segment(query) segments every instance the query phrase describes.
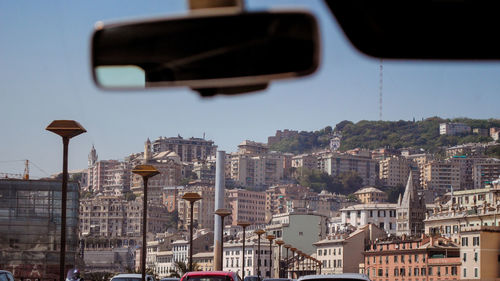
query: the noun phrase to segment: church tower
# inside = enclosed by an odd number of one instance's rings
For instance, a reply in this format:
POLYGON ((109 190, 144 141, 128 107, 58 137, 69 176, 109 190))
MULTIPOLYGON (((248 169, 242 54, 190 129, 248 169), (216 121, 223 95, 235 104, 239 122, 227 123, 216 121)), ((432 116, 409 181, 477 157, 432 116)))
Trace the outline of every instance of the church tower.
POLYGON ((400 236, 404 234, 409 236, 412 235, 419 235, 424 232, 424 225, 423 221, 425 218, 426 209, 425 205, 425 201, 423 195, 419 194, 413 183, 413 176, 411 170, 410 172, 403 197, 399 196, 397 209, 396 213, 397 217, 397 235, 400 236))
POLYGON ((151 160, 152 152, 150 139, 148 138, 146 142, 145 141, 144 149, 144 153, 143 164, 146 164, 151 160))
POLYGON ((94 166, 96 163, 98 159, 98 154, 97 156, 96 150, 93 144, 90 152, 88 156, 88 166, 89 168, 94 166))

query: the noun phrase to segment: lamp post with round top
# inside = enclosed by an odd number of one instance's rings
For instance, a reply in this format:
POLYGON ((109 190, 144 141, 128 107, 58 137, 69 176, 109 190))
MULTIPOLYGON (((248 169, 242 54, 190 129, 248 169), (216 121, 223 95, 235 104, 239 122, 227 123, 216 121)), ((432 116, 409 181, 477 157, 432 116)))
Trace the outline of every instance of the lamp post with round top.
POLYGON ((189 255, 189 271, 193 271, 192 263, 193 257, 193 233, 194 207, 194 203, 197 201, 202 199, 202 197, 197 193, 185 193, 182 197, 182 198, 190 203, 190 235, 189 248, 190 246, 189 255))
POLYGON ((272 242, 275 238, 275 235, 267 235, 266 239, 269 240, 270 245, 269 246, 270 251, 269 252, 269 269, 270 269, 269 273, 269 277, 272 278, 272 246, 272 242))
POLYGON ((278 264, 277 262, 278 268, 278 278, 282 278, 281 263, 281 247, 284 243, 284 241, 282 240, 276 240, 275 242, 278 246, 278 264))
POLYGON ((244 281, 245 275, 245 242, 246 227, 247 227, 252 224, 251 223, 247 221, 239 221, 238 220, 237 225, 242 227, 243 229, 243 235, 242 252, 243 256, 242 257, 242 278, 244 281))
POLYGON ((219 215, 221 218, 221 231, 220 229, 221 236, 220 251, 220 255, 221 255, 219 260, 220 264, 219 265, 221 270, 223 270, 223 260, 224 252, 223 254, 224 235, 224 218, 227 216, 231 215, 231 211, 227 209, 217 209, 215 212, 215 214, 219 215))
POLYGON ((299 275, 300 270, 301 272, 301 263, 302 255, 302 251, 298 250, 297 253, 298 263, 297 267, 298 277, 302 275, 301 274, 299 275))
POLYGON ((147 248, 146 250, 147 244, 146 238, 147 230, 147 207, 148 185, 148 179, 160 173, 154 166, 150 165, 141 165, 136 166, 132 171, 132 173, 139 175, 142 177, 144 185, 143 202, 143 209, 142 232, 142 241, 141 258, 141 262, 142 280, 145 281, 146 260, 147 248))
POLYGON ((283 277, 288 278, 289 264, 289 257, 288 253, 290 248, 291 248, 291 245, 287 244, 284 245, 284 246, 286 249, 286 259, 285 272, 285 276, 283 277))
POLYGON ((258 275, 260 281, 260 267, 261 263, 260 254, 261 254, 260 247, 260 239, 262 234, 266 233, 265 231, 261 229, 258 229, 253 232, 258 235, 258 261, 257 263, 258 275))
POLYGON ((46 128, 46 130, 50 131, 62 137, 63 145, 63 171, 61 195, 61 225, 60 250, 59 269, 60 281, 65 280, 65 264, 66 242, 66 228, 67 194, 68 170, 68 153, 69 139, 86 132, 85 128, 77 122, 73 120, 53 120, 46 128))
POLYGON ((293 248, 293 247, 289 249, 292 251, 292 259, 293 263, 292 264, 292 277, 293 279, 293 274, 295 271, 295 253, 297 250, 297 248, 293 248))

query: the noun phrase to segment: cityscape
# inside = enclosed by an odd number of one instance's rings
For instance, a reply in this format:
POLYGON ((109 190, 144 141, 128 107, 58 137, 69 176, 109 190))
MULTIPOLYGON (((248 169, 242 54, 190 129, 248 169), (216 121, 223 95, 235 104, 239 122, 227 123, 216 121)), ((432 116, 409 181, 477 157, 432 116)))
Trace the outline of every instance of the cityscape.
MULTIPOLYGON (((141 271, 141 256, 144 250, 146 271, 158 278, 182 275, 187 270, 213 271, 218 270, 234 272, 242 277, 251 276, 296 278, 309 274, 361 273, 376 281, 391 280, 459 280, 500 278, 500 190, 500 159, 489 152, 498 150, 500 127, 474 128, 464 123, 439 123, 439 136, 481 136, 488 141, 441 147, 438 153, 416 147, 392 147, 343 149, 346 131, 339 127, 324 130, 323 140, 325 145, 300 154, 271 149, 282 143, 299 136, 300 132, 292 130, 279 130, 264 143, 244 139, 233 153, 219 151, 215 141, 203 138, 161 137, 152 140, 145 138, 143 151, 132 153, 120 160, 100 159, 96 145, 89 148, 87 168, 69 172, 66 229, 66 265, 80 269, 85 274, 112 274, 141 271), (142 165, 151 165, 159 173, 147 180, 147 202, 144 202, 144 178, 133 170, 142 165), (143 210, 147 204, 147 226, 143 225, 143 210), (222 253, 215 246, 222 232, 222 253), (219 233, 216 220, 224 218, 219 233), (224 197, 218 199, 220 186, 224 197), (197 199, 187 200, 195 193, 197 199)), ((0 265, 21 279, 53 279, 57 276, 61 227, 61 174, 36 180, 30 179, 28 171, 20 177, 5 175, 0 179, 1 247, 0 265)))

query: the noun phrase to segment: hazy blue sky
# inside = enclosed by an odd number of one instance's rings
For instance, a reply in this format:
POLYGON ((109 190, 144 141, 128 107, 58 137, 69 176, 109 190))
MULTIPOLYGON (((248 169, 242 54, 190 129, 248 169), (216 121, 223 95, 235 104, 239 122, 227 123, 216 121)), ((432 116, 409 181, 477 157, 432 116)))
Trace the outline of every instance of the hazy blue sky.
MULTIPOLYGON (((91 80, 89 62, 89 41, 94 23, 99 20, 123 19, 186 13, 186 0, 137 1, 111 0, 73 1, 55 0, 33 1, 0 1, 0 94, 0 172, 23 173, 23 163, 10 160, 30 159, 50 175, 61 170, 61 139, 44 129, 53 119, 73 119, 79 121, 89 132, 72 140, 70 144, 70 169, 86 168, 89 149, 94 144, 101 159, 121 159, 130 153, 142 151, 145 138, 154 139, 161 136, 201 137, 205 132, 207 138, 214 140, 221 150, 235 151, 238 144, 245 139, 265 142, 277 129, 314 130, 346 120, 378 120, 379 61, 362 55, 353 49, 322 2, 309 0, 297 1, 276 1, 270 0, 246 1, 248 9, 303 7, 319 17, 322 39, 322 61, 319 71, 310 77, 292 81, 274 82, 267 91, 244 96, 201 99, 193 92, 183 89, 120 93, 99 91, 91 80)), ((433 116, 450 117, 500 118, 500 63, 414 62, 385 62, 384 64, 384 87, 383 120, 409 120, 433 116)), ((31 167, 32 177, 46 176, 37 168, 31 167)))

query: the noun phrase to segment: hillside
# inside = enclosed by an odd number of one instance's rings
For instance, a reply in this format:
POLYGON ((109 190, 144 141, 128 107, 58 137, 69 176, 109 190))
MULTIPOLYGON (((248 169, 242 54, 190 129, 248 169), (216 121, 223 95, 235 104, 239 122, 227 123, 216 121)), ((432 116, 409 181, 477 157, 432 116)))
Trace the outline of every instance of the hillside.
POLYGON ((487 129, 491 127, 500 127, 500 119, 490 119, 486 120, 462 118, 450 119, 444 119, 437 117, 433 117, 420 121, 359 121, 357 124, 350 121, 343 121, 337 124, 334 129, 329 126, 321 130, 310 132, 301 131, 299 136, 285 139, 271 146, 272 150, 295 153, 303 153, 328 147, 329 141, 334 132, 341 132, 342 136, 342 140, 340 150, 343 151, 355 148, 365 148, 372 149, 384 147, 396 148, 411 147, 422 148, 428 151, 436 151, 443 146, 451 146, 473 142, 488 142, 493 140, 489 137, 476 135, 454 136, 443 136, 439 135, 439 124, 445 122, 459 122, 464 123, 474 128, 480 128, 487 129))

